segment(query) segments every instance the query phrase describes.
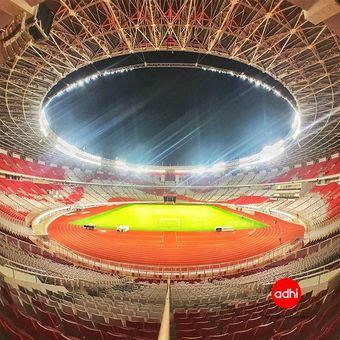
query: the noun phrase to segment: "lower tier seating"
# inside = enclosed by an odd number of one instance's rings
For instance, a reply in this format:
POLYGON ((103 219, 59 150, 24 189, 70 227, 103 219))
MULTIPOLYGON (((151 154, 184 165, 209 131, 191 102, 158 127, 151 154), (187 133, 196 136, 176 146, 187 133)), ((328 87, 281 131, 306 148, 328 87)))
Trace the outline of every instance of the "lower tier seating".
MULTIPOLYGON (((0 336, 18 339, 81 339, 97 340, 112 339, 157 339, 160 326, 160 316, 163 308, 163 304, 138 303, 123 299, 128 295, 121 291, 119 299, 95 297, 77 292, 57 292, 46 290, 33 289, 31 290, 19 285, 18 289, 8 284, 0 277, 1 294, 0 299, 0 336), (157 314, 157 318, 152 316, 157 314)), ((163 299, 165 295, 164 290, 158 289, 163 299)), ((141 285, 140 296, 143 297, 143 286, 141 285)))
POLYGON ((174 311, 174 320, 176 331, 176 339, 180 340, 227 339, 233 340, 246 339, 262 340, 297 339, 333 339, 338 335, 340 318, 337 313, 338 303, 340 296, 340 288, 338 287, 330 291, 325 290, 314 296, 310 293, 303 295, 297 307, 289 309, 281 309, 275 305, 271 299, 267 299, 258 300, 252 303, 231 305, 226 303, 221 303, 221 309, 202 308, 196 309, 176 308, 174 311))
MULTIPOLYGON (((162 311, 166 285, 141 285, 139 289, 137 284, 111 288, 117 295, 97 289, 97 294, 86 292, 49 290, 41 287, 27 288, 21 285, 14 285, 7 282, 0 275, 0 337, 6 339, 64 339, 75 340, 79 339, 98 340, 112 339, 139 340, 148 340, 157 339, 160 326, 160 317, 153 317, 157 311, 162 311)), ((296 339, 311 340, 336 340, 339 333, 339 321, 338 304, 340 293, 340 287, 330 287, 315 294, 311 291, 303 295, 297 306, 289 309, 279 309, 270 298, 264 297, 243 302, 222 301, 217 307, 204 306, 196 307, 177 307, 176 301, 172 300, 174 340, 205 340, 222 339, 241 340, 245 339, 264 340, 296 339)))

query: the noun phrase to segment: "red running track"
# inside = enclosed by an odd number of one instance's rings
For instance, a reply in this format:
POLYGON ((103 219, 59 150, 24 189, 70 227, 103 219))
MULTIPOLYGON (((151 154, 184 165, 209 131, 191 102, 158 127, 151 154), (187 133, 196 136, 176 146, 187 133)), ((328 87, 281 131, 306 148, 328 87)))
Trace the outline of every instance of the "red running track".
MULTIPOLYGON (((194 265, 215 264, 240 260, 261 254, 277 248, 280 244, 280 236, 282 243, 290 242, 303 237, 305 231, 302 226, 284 221, 262 213, 251 215, 239 213, 265 223, 270 226, 264 228, 217 233, 213 232, 165 232, 131 231, 124 233, 118 233, 114 230, 105 229, 105 233, 101 229, 89 231, 77 226, 69 224, 72 220, 84 217, 84 213, 78 212, 69 216, 65 215, 52 222, 47 230, 50 238, 77 252, 102 259, 125 263, 156 265, 194 265)), ((87 209, 88 214, 95 214, 113 208, 111 205, 106 207, 92 208, 87 209)))

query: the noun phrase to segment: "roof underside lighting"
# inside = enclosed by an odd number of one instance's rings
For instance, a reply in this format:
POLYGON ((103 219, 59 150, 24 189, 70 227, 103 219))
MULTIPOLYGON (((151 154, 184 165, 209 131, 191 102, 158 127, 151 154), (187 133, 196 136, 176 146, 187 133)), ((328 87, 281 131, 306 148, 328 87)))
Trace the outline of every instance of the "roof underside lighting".
MULTIPOLYGON (((60 151, 73 158, 99 166, 105 163, 106 166, 111 167, 118 170, 139 173, 163 173, 167 171, 164 167, 133 164, 128 164, 121 160, 111 160, 105 159, 105 162, 99 157, 80 150, 76 147, 69 144, 57 136, 56 148, 60 151)), ((65 93, 72 91, 100 78, 126 72, 145 67, 156 67, 153 63, 145 65, 136 65, 124 67, 109 71, 102 71, 79 80, 67 86, 48 99, 41 111, 40 118, 40 129, 45 138, 51 138, 56 136, 50 128, 46 116, 45 111, 54 98, 62 96, 65 93)), ((287 101, 295 113, 291 132, 289 138, 296 139, 300 132, 301 124, 300 114, 294 104, 278 90, 259 80, 251 77, 242 73, 238 73, 233 71, 199 64, 189 65, 188 63, 187 67, 193 67, 208 71, 224 74, 239 78, 273 93, 277 96, 287 101)), ((246 167, 272 160, 284 152, 283 142, 285 141, 281 140, 273 145, 266 146, 258 153, 254 155, 240 159, 238 163, 240 167, 246 167)), ((228 166, 236 163, 221 162, 211 166, 181 167, 174 169, 176 173, 190 173, 199 175, 211 173, 217 173, 225 171, 228 166)), ((180 67, 175 63, 167 63, 162 67, 180 67)))
POLYGON ((58 150, 71 157, 71 158, 75 158, 84 162, 90 163, 99 166, 101 166, 101 157, 97 156, 94 156, 88 153, 84 152, 73 146, 67 143, 59 137, 57 139, 57 143, 55 146, 58 150))
POLYGON ((270 161, 274 159, 283 153, 285 149, 284 146, 284 140, 279 140, 279 141, 272 145, 265 146, 260 152, 254 155, 248 157, 242 158, 239 161, 239 167, 247 168, 257 164, 266 162, 270 161))

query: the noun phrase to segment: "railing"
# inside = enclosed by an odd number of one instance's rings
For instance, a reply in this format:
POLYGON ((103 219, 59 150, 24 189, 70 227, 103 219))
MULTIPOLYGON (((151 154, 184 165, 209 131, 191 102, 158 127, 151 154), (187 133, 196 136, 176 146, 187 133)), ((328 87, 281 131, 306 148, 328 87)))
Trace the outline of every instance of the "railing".
POLYGON ((325 227, 321 227, 321 228, 317 230, 313 230, 309 232, 305 233, 304 238, 305 242, 311 242, 335 233, 340 231, 340 221, 338 220, 331 222, 330 224, 325 227))
POLYGON ((170 289, 170 280, 168 280, 167 285, 167 291, 165 299, 163 313, 162 318, 161 325, 158 337, 158 340, 169 340, 170 338, 170 289))
MULTIPOLYGON (((79 279, 75 279, 67 277, 58 276, 47 274, 45 270, 29 266, 25 264, 12 260, 0 255, 0 265, 1 265, 12 270, 11 278, 16 278, 15 271, 25 273, 31 275, 35 277, 35 282, 39 283, 40 280, 43 283, 54 285, 63 285, 69 287, 96 287, 101 284, 107 284, 106 281, 99 282, 95 282, 79 279)), ((22 250, 31 252, 32 254, 37 255, 43 256, 47 254, 47 251, 35 245, 18 239, 2 232, 0 232, 0 239, 4 241, 8 244, 16 247, 22 250)))
MULTIPOLYGON (((10 260, 0 255, 0 258, 7 267, 36 276, 40 281, 44 281, 44 283, 59 285, 63 285, 71 287, 79 286, 88 287, 97 286, 101 284, 101 282, 91 282, 84 280, 78 280, 50 275, 43 273, 43 270, 27 266, 27 265, 10 260)), ((31 251, 36 254, 43 256, 46 251, 32 244, 16 239, 16 238, 0 232, 0 238, 9 244, 14 245, 26 251, 31 251)), ((305 256, 313 254, 327 247, 335 246, 339 248, 340 235, 337 235, 318 244, 302 249, 298 250, 291 254, 296 256, 299 252, 303 251, 305 256)), ((319 275, 335 265, 339 265, 340 259, 314 269, 303 272, 292 276, 293 277, 300 280, 309 277, 319 275)), ((149 272, 145 271, 137 270, 131 266, 131 273, 140 274, 139 276, 150 276, 154 277, 155 273, 154 271, 149 272)), ((173 277, 178 274, 170 272, 169 278, 173 277)), ((97 265, 95 269, 100 269, 97 265)), ((209 271, 204 272, 208 275, 209 271)), ((194 276, 190 277, 194 279, 194 276)))
MULTIPOLYGON (((259 254, 245 259, 209 265, 202 265, 188 266, 182 265, 178 266, 156 265, 141 265, 107 260, 99 259, 80 252, 77 252, 55 241, 50 241, 48 246, 49 250, 61 257, 71 260, 80 265, 105 271, 111 272, 122 273, 134 276, 153 277, 157 275, 163 278, 170 277, 170 278, 183 277, 189 278, 198 277, 211 277, 224 275, 239 272, 243 270, 252 268, 266 264, 271 262, 275 259, 281 258, 302 246, 302 240, 297 240, 293 242, 283 244, 279 247, 266 253, 259 254)), ((92 203, 88 204, 55 209, 46 212, 42 215, 37 217, 39 223, 43 224, 43 220, 49 217, 56 218, 58 213, 67 210, 72 211, 78 208, 82 208, 94 206, 107 205, 107 203, 92 203)), ((52 221, 48 220, 43 228, 47 229, 48 224, 52 221)))
POLYGON ((37 246, 33 244, 19 239, 13 236, 7 234, 1 231, 0 232, 0 238, 8 244, 14 245, 15 246, 23 250, 28 251, 34 254, 38 254, 39 255, 44 256, 44 250, 40 247, 37 246))
POLYGON ((88 267, 116 273, 122 273, 134 276, 143 277, 151 277, 160 276, 163 278, 169 278, 176 279, 176 277, 194 278, 201 277, 211 277, 237 273, 273 262, 274 259, 282 258, 301 248, 303 241, 299 239, 294 242, 286 244, 283 244, 279 247, 269 252, 260 254, 255 256, 240 260, 208 265, 195 265, 191 266, 181 265, 176 266, 162 265, 143 265, 128 263, 106 260, 90 256, 86 254, 74 251, 54 241, 49 241, 49 249, 59 256, 88 267))
POLYGON ((82 209, 92 207, 104 206, 117 204, 118 203, 103 202, 100 202, 96 203, 87 203, 77 204, 59 207, 43 211, 35 216, 32 221, 32 226, 33 228, 40 223, 50 217, 55 216, 63 212, 70 211, 74 211, 81 208, 82 209))
POLYGON ((0 211, 0 227, 8 231, 17 235, 20 235, 24 237, 28 237, 29 235, 33 234, 31 229, 27 228, 24 223, 25 222, 20 223, 20 221, 8 216, 0 211))
POLYGON ((300 281, 306 279, 307 279, 318 276, 320 280, 321 275, 335 269, 339 268, 340 264, 340 260, 339 258, 335 260, 326 264, 297 274, 292 275, 291 278, 296 279, 294 280, 300 281))
MULTIPOLYGON (((301 281, 303 280, 317 277, 318 279, 318 283, 320 286, 321 276, 339 268, 340 264, 340 260, 339 258, 335 260, 326 264, 320 266, 303 272, 291 275, 289 277, 297 281, 301 281)), ((266 293, 270 291, 272 286, 276 281, 277 280, 273 280, 263 285, 263 289, 266 293)))
POLYGON ((235 273, 245 272, 254 268, 268 264, 285 257, 289 256, 290 259, 306 256, 317 251, 325 246, 333 244, 339 235, 333 237, 317 244, 301 249, 302 244, 302 240, 297 240, 293 243, 285 244, 269 252, 238 261, 232 261, 210 265, 180 266, 152 265, 142 265, 112 261, 100 259, 84 254, 76 252, 54 241, 42 242, 42 247, 20 240, 4 233, 0 232, 0 238, 13 245, 26 251, 43 256, 48 252, 52 255, 56 254, 58 257, 70 260, 80 266, 105 272, 114 273, 123 273, 126 275, 140 277, 158 277, 175 279, 180 278, 190 279, 193 278, 206 278, 220 276, 224 276, 235 273))
POLYGON ((261 212, 266 213, 279 218, 283 220, 291 222, 296 216, 288 212, 275 209, 271 208, 263 207, 256 205, 258 206, 240 205, 230 204, 226 204, 226 206, 231 207, 229 208, 235 209, 235 207, 241 207, 242 211, 249 213, 249 211, 254 212, 261 212))
POLYGON ((10 260, 0 255, 0 264, 10 270, 10 275, 6 272, 6 276, 14 279, 20 280, 22 278, 16 273, 22 273, 27 274, 34 278, 34 282, 37 284, 43 283, 46 284, 65 286, 71 287, 75 287, 80 285, 80 281, 78 280, 56 276, 49 275, 45 273, 39 271, 39 269, 26 266, 15 261, 10 260))
MULTIPOLYGON (((276 216, 284 220, 291 221, 296 218, 300 223, 304 222, 303 225, 305 227, 304 240, 305 243, 312 241, 317 240, 321 238, 326 237, 340 230, 340 222, 337 217, 331 218, 333 219, 323 221, 320 226, 316 229, 310 227, 308 219, 304 217, 301 213, 297 214, 291 211, 290 212, 269 208, 262 208, 258 206, 253 207, 238 205, 238 207, 241 207, 243 211, 247 212, 247 210, 256 212, 257 211, 268 213, 274 216, 276 216)), ((236 205, 228 204, 229 207, 235 208, 236 205)))
POLYGON ((270 262, 272 259, 284 256, 293 249, 301 245, 301 240, 297 240, 294 244, 284 244, 278 248, 270 252, 251 257, 243 260, 226 262, 213 265, 181 266, 154 266, 142 265, 112 261, 100 259, 74 251, 54 241, 49 241, 48 248, 46 249, 18 239, 4 233, 0 232, 0 238, 6 242, 14 245, 19 248, 41 256, 45 256, 47 251, 53 253, 50 255, 56 254, 60 257, 92 269, 100 269, 104 271, 115 272, 123 272, 131 275, 135 274, 138 276, 147 276, 162 275, 162 277, 173 277, 174 275, 187 276, 216 276, 214 275, 230 272, 239 272, 240 270, 261 265, 270 262))

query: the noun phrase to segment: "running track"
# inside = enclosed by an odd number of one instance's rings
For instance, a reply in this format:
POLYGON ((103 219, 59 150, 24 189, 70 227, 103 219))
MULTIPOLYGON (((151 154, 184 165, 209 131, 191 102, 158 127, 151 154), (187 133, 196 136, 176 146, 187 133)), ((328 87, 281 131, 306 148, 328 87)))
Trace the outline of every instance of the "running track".
POLYGON ((60 217, 51 223, 48 229, 49 238, 54 240, 77 252, 103 259, 125 263, 156 265, 194 265, 215 264, 243 259, 270 251, 280 245, 280 235, 283 243, 293 241, 304 236, 304 230, 302 226, 277 219, 271 216, 260 213, 253 215, 241 214, 266 223, 269 227, 250 230, 241 230, 233 232, 224 232, 220 233, 212 232, 165 232, 131 231, 124 233, 118 233, 114 230, 99 230, 89 231, 77 226, 69 224, 71 221, 91 214, 95 214, 114 208, 111 206, 106 207, 90 208, 83 211, 60 217))

